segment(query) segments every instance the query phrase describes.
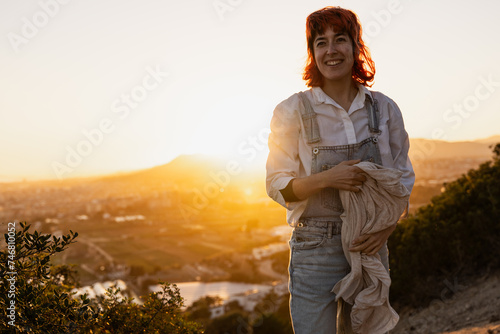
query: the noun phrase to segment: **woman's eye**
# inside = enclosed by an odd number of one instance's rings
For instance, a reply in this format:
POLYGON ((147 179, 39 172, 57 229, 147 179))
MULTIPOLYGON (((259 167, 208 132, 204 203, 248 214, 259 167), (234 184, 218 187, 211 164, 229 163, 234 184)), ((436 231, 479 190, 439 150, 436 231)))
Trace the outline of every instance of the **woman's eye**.
POLYGON ((337 42, 346 42, 347 41, 345 37, 339 37, 338 39, 337 37, 337 42))
POLYGON ((318 42, 316 45, 317 47, 322 46, 326 44, 325 42, 318 42))

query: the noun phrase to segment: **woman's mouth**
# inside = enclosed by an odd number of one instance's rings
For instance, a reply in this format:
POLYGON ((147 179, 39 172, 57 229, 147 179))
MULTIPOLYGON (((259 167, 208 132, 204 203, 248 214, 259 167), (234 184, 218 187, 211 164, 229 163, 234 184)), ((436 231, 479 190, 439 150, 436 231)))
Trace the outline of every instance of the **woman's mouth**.
POLYGON ((330 60, 326 62, 326 65, 329 66, 335 66, 343 62, 343 60, 330 60))

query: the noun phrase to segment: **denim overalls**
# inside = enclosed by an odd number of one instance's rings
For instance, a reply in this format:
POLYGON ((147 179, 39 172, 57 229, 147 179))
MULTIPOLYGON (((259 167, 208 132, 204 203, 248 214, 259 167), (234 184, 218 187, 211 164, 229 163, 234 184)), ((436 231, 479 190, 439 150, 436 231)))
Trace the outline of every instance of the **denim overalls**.
MULTIPOLYGON (((335 300, 335 294, 331 291, 335 284, 345 276, 351 270, 344 254, 340 237, 342 222, 340 216, 343 211, 338 189, 327 188, 309 197, 307 206, 292 234, 290 241, 289 288, 291 293, 290 308, 294 330, 296 334, 329 334, 336 333, 336 318, 337 312, 349 312, 350 308, 346 305, 338 309, 335 300)), ((343 161, 359 159, 363 161, 369 161, 382 165, 381 157, 378 145, 379 125, 379 114, 377 101, 366 94, 365 106, 369 123, 370 136, 357 144, 334 146, 324 146, 318 145, 321 141, 317 117, 306 95, 302 91, 299 96, 303 106, 300 110, 306 137, 312 151, 312 166, 311 175, 331 168, 343 161)), ((383 264, 388 270, 388 258, 387 247, 385 246, 379 251, 383 264)), ((350 330, 350 320, 341 325, 350 330)))

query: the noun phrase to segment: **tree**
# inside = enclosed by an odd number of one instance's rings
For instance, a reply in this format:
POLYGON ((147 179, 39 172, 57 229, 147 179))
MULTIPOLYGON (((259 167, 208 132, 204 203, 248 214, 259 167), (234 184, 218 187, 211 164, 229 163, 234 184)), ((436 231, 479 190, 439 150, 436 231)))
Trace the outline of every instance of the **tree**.
POLYGON ((281 319, 275 314, 266 314, 257 322, 253 324, 253 334, 292 334, 293 332, 289 323, 286 322, 281 319))
POLYGON ((179 312, 184 303, 177 286, 162 282, 162 291, 149 294, 142 305, 134 303, 132 298, 121 298, 119 294, 120 290, 115 288, 108 289, 107 295, 90 300, 87 295, 82 295, 77 298, 72 290, 78 283, 74 277, 75 272, 70 266, 55 266, 50 263, 51 257, 63 251, 74 242, 78 234, 73 232, 60 238, 47 234, 41 234, 37 231, 30 233, 30 226, 20 222, 20 229, 16 229, 15 223, 9 223, 8 233, 5 234, 6 249, 0 251, 0 275, 4 278, 0 287, 0 328, 3 333, 121 333, 175 333, 190 334, 201 333, 199 325, 185 319, 179 312))
POLYGON ((190 306, 186 309, 186 313, 189 319, 197 322, 202 324, 206 326, 210 321, 211 315, 210 308, 219 305, 223 303, 222 299, 217 296, 206 296, 197 300, 190 306))
POLYGON ((205 333, 206 334, 250 334, 252 329, 247 315, 243 313, 237 312, 233 312, 214 319, 207 327, 205 333))
POLYGON ((252 325, 254 334, 263 334, 267 333, 278 334, 292 334, 293 332, 290 316, 289 305, 289 294, 282 296, 276 294, 275 292, 271 291, 256 305, 254 312, 258 312, 259 316, 254 320, 252 325))

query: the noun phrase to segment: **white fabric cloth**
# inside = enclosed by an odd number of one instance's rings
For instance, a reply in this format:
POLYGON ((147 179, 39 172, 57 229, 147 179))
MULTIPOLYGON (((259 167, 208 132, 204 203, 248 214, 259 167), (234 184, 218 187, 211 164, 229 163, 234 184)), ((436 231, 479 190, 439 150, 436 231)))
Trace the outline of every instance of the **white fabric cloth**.
POLYGON ((340 298, 352 305, 351 318, 353 332, 364 334, 382 334, 394 328, 400 317, 389 304, 389 289, 391 282, 389 274, 383 265, 378 254, 371 256, 357 252, 350 252, 349 248, 353 240, 361 235, 381 231, 396 223, 405 209, 410 195, 408 190, 401 182, 402 171, 385 167, 369 162, 362 162, 356 165, 366 173, 367 179, 361 187, 359 192, 340 191, 340 196, 344 209, 341 218, 343 222, 341 236, 344 253, 351 267, 350 273, 334 286, 333 291, 336 295, 337 300, 340 298))
MULTIPOLYGON (((268 143, 270 151, 267 162, 266 188, 270 197, 287 209, 287 221, 291 226, 295 226, 307 206, 307 200, 286 203, 280 191, 284 189, 293 178, 309 176, 311 172, 312 150, 307 140, 300 114, 300 105, 298 93, 281 102, 275 109, 271 123, 271 132, 268 143)), ((358 93, 347 112, 318 86, 304 92, 314 110, 317 114, 317 119, 322 140, 320 146, 331 146, 355 144, 371 136, 369 129, 365 100, 366 95, 372 96, 372 92, 362 85, 358 85, 358 93)), ((378 138, 378 145, 381 153, 382 163, 385 167, 397 169, 403 171, 402 182, 411 192, 415 178, 412 166, 408 157, 409 143, 409 138, 404 126, 403 118, 400 110, 394 101, 380 92, 377 97, 380 112, 379 119, 379 127, 381 132, 378 138)))

